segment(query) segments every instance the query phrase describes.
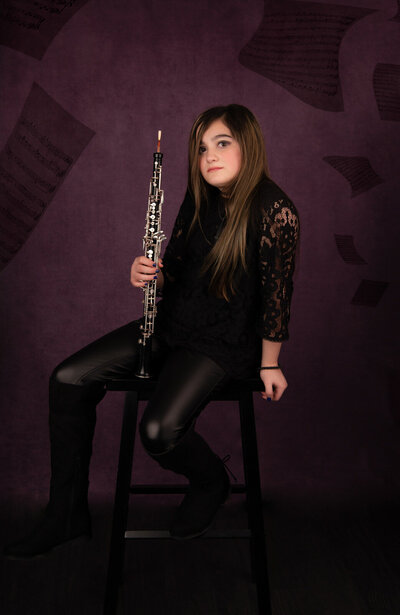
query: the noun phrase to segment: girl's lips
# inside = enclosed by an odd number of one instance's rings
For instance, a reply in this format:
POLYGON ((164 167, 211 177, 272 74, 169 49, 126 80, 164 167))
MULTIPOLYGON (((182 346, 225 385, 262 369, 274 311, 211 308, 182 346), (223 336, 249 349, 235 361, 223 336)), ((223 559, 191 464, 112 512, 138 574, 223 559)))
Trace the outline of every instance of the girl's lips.
POLYGON ((223 168, 221 167, 211 167, 213 168, 209 168, 207 172, 208 172, 219 170, 223 168))

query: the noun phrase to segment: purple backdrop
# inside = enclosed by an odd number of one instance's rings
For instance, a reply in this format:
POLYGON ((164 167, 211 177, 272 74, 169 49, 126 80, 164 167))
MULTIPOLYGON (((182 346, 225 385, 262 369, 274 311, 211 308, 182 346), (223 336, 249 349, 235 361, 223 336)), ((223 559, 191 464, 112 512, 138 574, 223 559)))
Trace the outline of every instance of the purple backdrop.
MULTIPOLYGON (((398 355, 399 325, 398 220, 400 103, 400 55, 397 4, 392 0, 354 0, 349 3, 273 2, 256 0, 116 2, 67 2, 53 13, 10 1, 3 13, 1 34, 0 171, 1 396, 2 415, 1 446, 3 496, 17 491, 45 499, 48 486, 47 379, 54 366, 72 352, 111 329, 141 315, 141 293, 129 285, 129 269, 134 256, 140 254, 152 158, 158 128, 163 130, 165 207, 162 223, 168 236, 185 190, 188 130, 197 114, 209 106, 234 102, 249 106, 260 120, 266 140, 272 176, 293 199, 301 216, 301 251, 296 273, 289 341, 285 342, 280 357, 290 386, 279 403, 267 404, 257 397, 257 421, 264 491, 294 497, 299 492, 325 497, 385 498, 399 492, 399 397, 396 380, 400 374, 398 355)), ((92 492, 110 493, 114 486, 122 397, 109 394, 99 407, 92 470, 92 492)), ((227 407, 214 405, 207 409, 197 423, 218 454, 232 453, 232 468, 240 475, 240 442, 238 416, 227 407)), ((138 479, 170 479, 146 456, 139 444, 136 453, 138 479)))

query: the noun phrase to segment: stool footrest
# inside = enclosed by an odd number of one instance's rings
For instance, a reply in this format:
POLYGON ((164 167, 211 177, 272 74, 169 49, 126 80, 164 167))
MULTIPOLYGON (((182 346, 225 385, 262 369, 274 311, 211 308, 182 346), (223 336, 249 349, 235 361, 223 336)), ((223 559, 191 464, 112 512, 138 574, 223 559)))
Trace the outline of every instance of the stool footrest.
MULTIPOLYGON (((134 484, 130 486, 130 493, 141 494, 182 494, 187 492, 189 488, 189 484, 134 484)), ((246 493, 246 486, 243 484, 235 484, 231 486, 231 493, 246 493)))
MULTIPOLYGON (((125 539, 172 539, 172 538, 168 530, 127 530, 125 533, 125 539)), ((251 538, 251 532, 247 529, 233 529, 227 530, 210 530, 203 534, 200 538, 243 538, 247 539, 251 538)))

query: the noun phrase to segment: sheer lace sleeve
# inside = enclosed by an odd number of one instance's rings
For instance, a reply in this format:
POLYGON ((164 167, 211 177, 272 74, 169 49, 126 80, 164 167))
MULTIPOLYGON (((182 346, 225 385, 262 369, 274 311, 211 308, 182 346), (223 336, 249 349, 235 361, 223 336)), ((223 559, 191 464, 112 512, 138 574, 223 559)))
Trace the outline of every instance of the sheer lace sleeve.
POLYGON ((175 221, 171 237, 166 247, 163 259, 163 265, 164 284, 172 283, 179 279, 184 257, 186 245, 186 237, 194 212, 194 206, 188 191, 181 206, 175 221))
POLYGON ((288 339, 288 326, 290 315, 290 305, 293 287, 292 277, 294 272, 296 247, 299 236, 299 220, 297 210, 288 198, 283 198, 274 202, 272 206, 265 207, 262 212, 259 242, 259 257, 261 281, 262 308, 259 329, 262 338, 278 342, 288 339))

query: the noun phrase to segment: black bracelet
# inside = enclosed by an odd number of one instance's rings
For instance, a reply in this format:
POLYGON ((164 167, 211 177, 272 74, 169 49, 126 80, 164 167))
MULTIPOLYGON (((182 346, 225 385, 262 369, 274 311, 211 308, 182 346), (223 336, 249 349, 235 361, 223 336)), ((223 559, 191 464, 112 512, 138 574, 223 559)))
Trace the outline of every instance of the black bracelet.
POLYGON ((271 366, 261 367, 260 366, 259 371, 269 369, 280 369, 281 367, 279 363, 278 364, 277 366, 271 366))

